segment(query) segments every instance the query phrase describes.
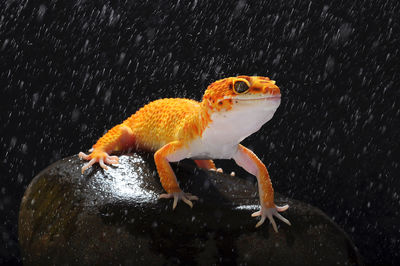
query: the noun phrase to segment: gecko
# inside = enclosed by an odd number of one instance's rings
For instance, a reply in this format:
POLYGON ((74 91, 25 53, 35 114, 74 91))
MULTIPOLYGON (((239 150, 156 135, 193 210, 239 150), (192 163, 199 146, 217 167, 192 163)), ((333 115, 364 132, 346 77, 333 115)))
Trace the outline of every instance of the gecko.
POLYGON ((240 166, 257 178, 260 204, 259 211, 252 213, 252 217, 261 217, 255 227, 259 227, 268 218, 275 232, 278 232, 274 216, 290 226, 290 222, 279 213, 288 209, 289 205, 277 206, 274 202, 274 191, 267 168, 262 162, 251 150, 240 144, 242 140, 257 131, 268 121, 272 118, 281 101, 281 95, 280 90, 275 81, 267 77, 242 75, 235 77, 230 77, 218 80, 209 85, 204 94, 201 102, 183 98, 173 98, 159 99, 149 103, 128 118, 122 123, 113 127, 93 145, 90 154, 79 153, 80 158, 89 161, 82 168, 82 173, 96 163, 106 170, 108 165, 118 164, 118 157, 111 153, 128 150, 142 150, 154 152, 154 160, 161 184, 166 193, 159 195, 160 199, 173 198, 173 211, 180 200, 192 207, 192 201, 199 200, 197 196, 182 191, 170 164, 188 158, 193 159, 198 167, 207 170, 217 170, 212 159, 232 159, 240 166))

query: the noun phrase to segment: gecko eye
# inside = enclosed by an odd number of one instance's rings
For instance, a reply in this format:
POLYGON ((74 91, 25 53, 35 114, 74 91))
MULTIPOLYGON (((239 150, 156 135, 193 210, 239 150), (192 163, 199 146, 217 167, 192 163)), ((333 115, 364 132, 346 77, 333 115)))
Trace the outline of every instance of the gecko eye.
POLYGON ((240 94, 245 92, 249 89, 249 85, 244 81, 236 81, 234 84, 233 89, 235 93, 240 94))

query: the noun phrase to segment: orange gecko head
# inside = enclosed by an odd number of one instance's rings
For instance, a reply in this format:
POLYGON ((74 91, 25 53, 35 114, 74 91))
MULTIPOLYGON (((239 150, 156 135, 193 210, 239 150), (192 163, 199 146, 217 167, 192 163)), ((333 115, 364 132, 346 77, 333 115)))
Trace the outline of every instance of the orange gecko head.
POLYGON ((240 104, 246 102, 246 104, 251 104, 251 102, 255 102, 265 101, 262 103, 276 104, 280 104, 280 91, 279 86, 275 85, 275 81, 271 80, 267 77, 257 76, 239 76, 235 77, 231 77, 219 80, 209 85, 203 97, 203 103, 206 103, 211 109, 216 111, 227 110, 231 110, 234 106, 240 102, 240 104))

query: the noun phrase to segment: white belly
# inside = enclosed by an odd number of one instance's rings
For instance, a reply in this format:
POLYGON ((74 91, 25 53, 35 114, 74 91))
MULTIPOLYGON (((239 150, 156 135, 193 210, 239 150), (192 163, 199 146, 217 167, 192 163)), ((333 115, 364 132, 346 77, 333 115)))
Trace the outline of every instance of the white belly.
POLYGON ((202 137, 196 138, 187 146, 179 150, 175 153, 167 156, 168 161, 172 162, 176 162, 186 158, 197 159, 231 159, 236 152, 239 141, 229 141, 222 139, 216 134, 209 134, 206 129, 202 137))
POLYGON ((214 138, 207 136, 206 137, 200 138, 193 141, 189 146, 187 156, 186 158, 199 159, 228 159, 232 158, 235 153, 236 153, 239 142, 235 141, 231 142, 223 142, 223 140, 219 141, 218 138, 214 138))

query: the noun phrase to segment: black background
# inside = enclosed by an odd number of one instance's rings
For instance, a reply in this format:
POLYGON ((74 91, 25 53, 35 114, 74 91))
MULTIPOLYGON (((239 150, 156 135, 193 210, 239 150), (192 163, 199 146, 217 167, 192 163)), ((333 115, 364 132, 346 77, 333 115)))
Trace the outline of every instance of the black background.
MULTIPOLYGON (((282 103, 274 118, 259 131, 244 141, 245 145, 254 150, 268 166, 276 190, 287 196, 310 203, 322 209, 350 235, 368 264, 394 264, 399 258, 400 233, 399 118, 399 46, 399 3, 395 1, 335 1, 325 4, 314 1, 182 1, 9 1, 0 3, 0 87, 1 91, 0 180, 0 263, 21 263, 17 242, 17 221, 19 204, 25 188, 37 173, 56 160, 88 149, 104 131, 119 123, 149 101, 169 97, 185 97, 200 100, 207 85, 218 79, 239 74, 268 76, 277 81, 283 95, 282 103)), ((225 168, 237 170, 232 161, 225 168)))

